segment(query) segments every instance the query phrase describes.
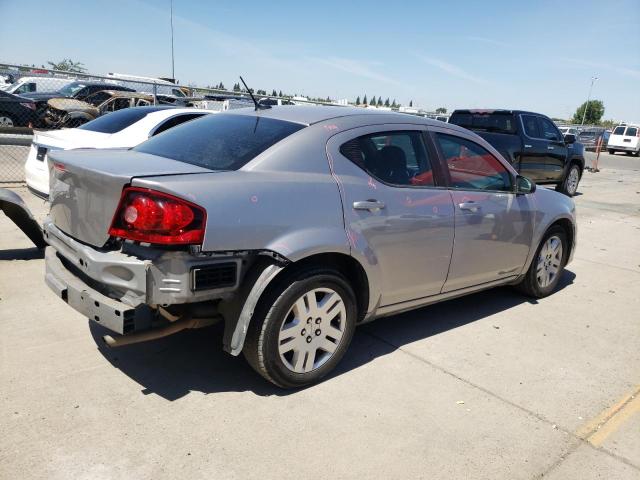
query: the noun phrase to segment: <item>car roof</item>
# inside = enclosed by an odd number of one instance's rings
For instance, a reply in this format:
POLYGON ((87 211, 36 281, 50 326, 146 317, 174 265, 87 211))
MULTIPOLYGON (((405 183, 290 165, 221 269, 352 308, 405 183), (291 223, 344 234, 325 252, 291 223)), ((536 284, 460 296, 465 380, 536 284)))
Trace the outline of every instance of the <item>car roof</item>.
POLYGON ((540 113, 522 110, 502 109, 457 109, 451 114, 462 113, 478 113, 483 114, 481 113, 488 114, 496 113, 503 114, 526 114, 537 115, 547 117, 546 115, 540 113))
MULTIPOLYGON (((273 106, 267 109, 242 108, 225 111, 223 114, 255 116, 265 118, 269 118, 301 124, 307 126, 333 119, 358 116, 379 117, 379 123, 415 123, 434 126, 443 126, 443 122, 408 114, 355 107, 298 105, 284 106, 273 106)), ((456 129, 461 127, 448 124, 444 124, 448 128, 456 129)))

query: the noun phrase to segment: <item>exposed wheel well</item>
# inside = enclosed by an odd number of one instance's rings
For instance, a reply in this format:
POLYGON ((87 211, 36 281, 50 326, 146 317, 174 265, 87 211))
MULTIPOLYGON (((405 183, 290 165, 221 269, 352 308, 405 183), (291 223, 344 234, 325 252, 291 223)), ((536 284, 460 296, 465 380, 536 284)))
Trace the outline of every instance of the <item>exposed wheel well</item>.
POLYGON ((318 267, 337 270, 340 273, 347 279, 353 288, 357 300, 358 316, 358 323, 362 320, 367 312, 369 301, 369 285, 368 278, 364 269, 359 262, 349 255, 338 253, 323 253, 310 256, 288 265, 284 269, 279 276, 297 269, 318 267))
POLYGON ((567 236, 569 244, 569 252, 566 254, 568 259, 570 255, 574 245, 574 231, 573 226, 570 220, 566 219, 560 219, 550 225, 549 229, 555 226, 560 226, 565 232, 567 236))
POLYGON ((570 164, 577 164, 580 170, 580 176, 582 176, 584 170, 585 164, 585 163, 584 159, 583 159, 575 157, 571 159, 570 164))

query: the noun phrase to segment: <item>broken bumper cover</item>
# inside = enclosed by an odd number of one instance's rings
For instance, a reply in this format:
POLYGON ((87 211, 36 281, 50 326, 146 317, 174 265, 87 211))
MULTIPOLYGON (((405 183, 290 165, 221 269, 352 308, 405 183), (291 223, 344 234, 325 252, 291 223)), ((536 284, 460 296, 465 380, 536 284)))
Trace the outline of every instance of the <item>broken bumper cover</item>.
POLYGON ((155 249, 148 247, 130 246, 129 252, 100 250, 76 241, 57 228, 51 221, 47 220, 44 224, 44 237, 59 256, 63 267, 82 282, 109 297, 132 307, 144 304, 152 306, 191 303, 229 297, 237 290, 240 274, 241 259, 233 257, 220 257, 215 258, 194 256, 185 251, 168 251, 155 249), (196 273, 204 268, 230 264, 235 267, 231 279, 220 288, 198 288, 195 283, 196 273))
POLYGON ((53 247, 47 247, 45 251, 45 263, 46 269, 45 280, 50 289, 73 308, 90 319, 119 334, 129 333, 149 325, 151 318, 147 309, 142 316, 137 314, 136 310, 140 310, 108 297, 90 287, 66 268, 53 247))

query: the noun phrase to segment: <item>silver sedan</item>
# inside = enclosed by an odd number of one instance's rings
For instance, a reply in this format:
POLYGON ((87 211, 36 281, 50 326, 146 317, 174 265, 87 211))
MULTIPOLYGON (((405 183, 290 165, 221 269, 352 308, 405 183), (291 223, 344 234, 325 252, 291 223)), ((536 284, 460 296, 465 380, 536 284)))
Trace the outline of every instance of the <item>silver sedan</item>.
POLYGON ((543 188, 518 175, 496 150, 474 133, 456 126, 409 115, 336 107, 277 106, 267 109, 243 109, 195 120, 156 136, 129 151, 83 151, 53 152, 49 155, 51 215, 45 224, 47 283, 69 305, 113 332, 104 338, 113 347, 165 336, 180 330, 224 322, 223 348, 235 356, 243 352, 251 365, 268 380, 287 389, 314 383, 330 372, 344 356, 357 324, 501 285, 514 285, 529 296, 544 297, 554 291, 576 246, 575 206, 571 198, 543 188))

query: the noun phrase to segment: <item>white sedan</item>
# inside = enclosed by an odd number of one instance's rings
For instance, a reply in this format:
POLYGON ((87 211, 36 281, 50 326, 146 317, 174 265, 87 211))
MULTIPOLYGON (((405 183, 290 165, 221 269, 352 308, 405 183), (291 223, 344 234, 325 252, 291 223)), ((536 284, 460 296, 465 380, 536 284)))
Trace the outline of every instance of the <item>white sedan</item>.
POLYGON ((105 115, 76 128, 47 131, 36 131, 25 166, 26 184, 35 195, 47 198, 49 193, 49 173, 47 165, 47 153, 51 150, 64 150, 84 148, 130 148, 168 129, 193 119, 217 112, 190 108, 177 108, 169 106, 147 106, 122 109, 105 115))

